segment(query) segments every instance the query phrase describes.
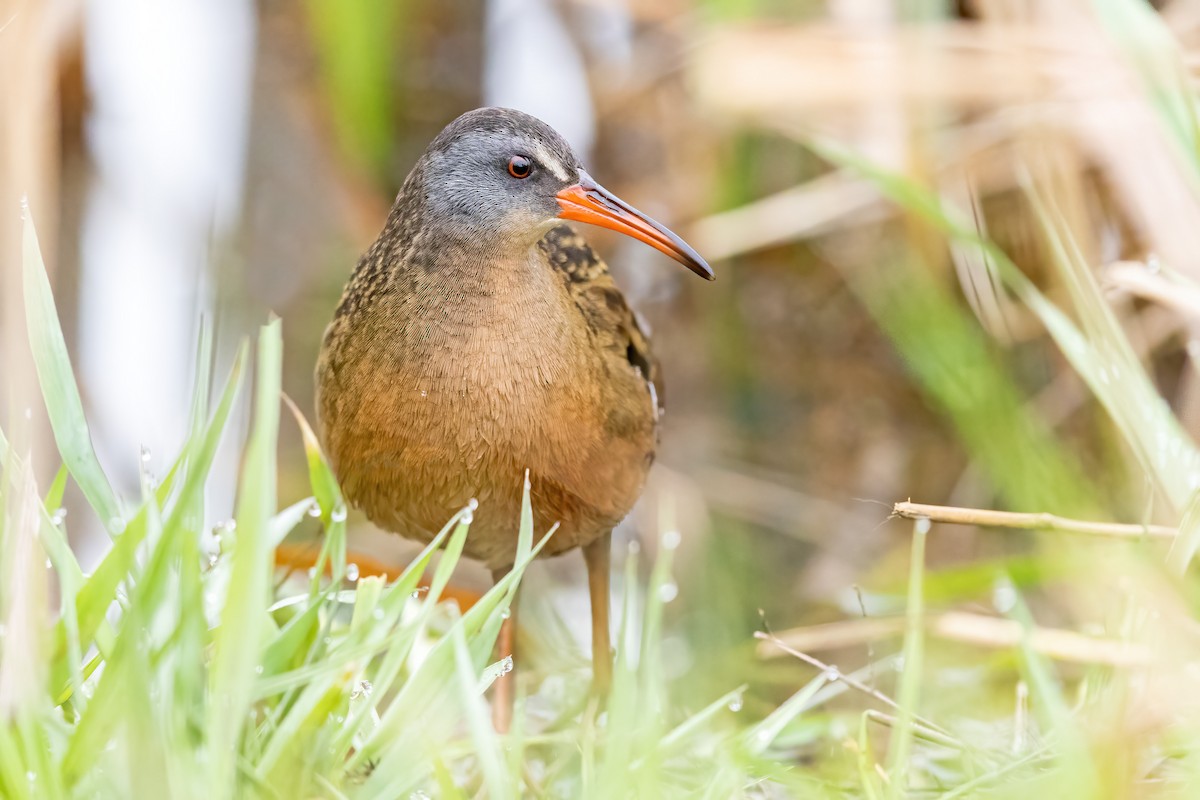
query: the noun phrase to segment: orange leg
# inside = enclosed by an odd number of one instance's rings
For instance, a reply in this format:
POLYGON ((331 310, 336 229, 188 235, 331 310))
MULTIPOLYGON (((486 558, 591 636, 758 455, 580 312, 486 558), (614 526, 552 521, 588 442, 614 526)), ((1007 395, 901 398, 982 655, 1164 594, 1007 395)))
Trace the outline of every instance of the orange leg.
POLYGON ((612 660, 609 623, 611 546, 611 531, 582 548, 587 569, 592 622, 592 636, 594 687, 597 693, 602 697, 607 695, 612 682, 612 660))
MULTIPOLYGON (((506 674, 499 677, 493 684, 493 726, 498 733, 507 733, 511 726, 515 697, 516 675, 516 621, 519 590, 511 603, 509 616, 503 620, 495 646, 495 661, 508 657, 513 657, 513 668, 506 674)), ((503 568, 493 571, 493 581, 498 582, 506 576, 510 568, 503 568)))

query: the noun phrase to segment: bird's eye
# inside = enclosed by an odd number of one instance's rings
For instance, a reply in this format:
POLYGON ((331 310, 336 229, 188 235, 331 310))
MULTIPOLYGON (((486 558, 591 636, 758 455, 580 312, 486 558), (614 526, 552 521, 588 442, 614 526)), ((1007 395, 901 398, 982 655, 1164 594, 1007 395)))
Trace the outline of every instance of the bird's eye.
POLYGON ((531 160, 523 156, 518 155, 512 157, 509 161, 507 167, 509 174, 516 178, 521 179, 527 178, 532 172, 533 166, 531 160))

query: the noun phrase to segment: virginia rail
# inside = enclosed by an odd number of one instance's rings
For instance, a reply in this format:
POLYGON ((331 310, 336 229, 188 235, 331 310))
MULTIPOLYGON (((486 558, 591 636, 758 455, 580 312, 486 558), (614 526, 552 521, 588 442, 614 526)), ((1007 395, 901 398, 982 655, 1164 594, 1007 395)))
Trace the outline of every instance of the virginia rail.
MULTIPOLYGON (((600 258, 562 219, 608 227, 647 243, 711 281, 713 271, 687 243, 594 182, 564 139, 544 122, 515 110, 486 108, 466 113, 449 124, 431 143, 402 185, 382 232, 359 261, 325 334, 316 372, 317 410, 325 448, 348 500, 383 528, 426 542, 471 498, 479 500, 464 551, 487 565, 498 580, 514 563, 524 475, 528 469, 537 532, 561 525, 542 552, 546 556, 582 547, 588 571, 595 684, 605 691, 611 678, 608 612, 611 531, 633 506, 655 455, 658 415, 657 368, 645 333, 600 258)), ((506 730, 511 712, 512 676, 498 683, 493 713, 498 727, 506 730)), ((513 615, 501 630, 500 652, 513 652, 513 615)))

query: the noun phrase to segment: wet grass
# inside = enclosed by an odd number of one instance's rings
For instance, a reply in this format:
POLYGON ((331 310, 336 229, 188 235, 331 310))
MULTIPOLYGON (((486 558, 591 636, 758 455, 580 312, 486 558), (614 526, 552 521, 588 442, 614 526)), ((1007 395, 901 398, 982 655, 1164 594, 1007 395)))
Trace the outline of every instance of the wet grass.
MULTIPOLYGON (((679 671, 672 655, 675 548, 682 532, 664 521, 654 559, 624 558, 613 691, 604 707, 589 695, 586 664, 552 615, 538 618, 555 644, 524 672, 516 728, 503 737, 491 729, 484 693, 509 664, 492 662, 493 645, 518 585, 548 532, 534 530, 527 496, 517 568, 468 610, 443 599, 470 531, 472 509, 462 509, 398 577, 359 577, 347 558, 346 507, 301 411, 280 417, 281 320, 273 320, 239 350, 227 375, 213 375, 211 333, 199 334, 188 439, 159 478, 142 462, 140 494, 121 498, 97 460, 32 224, 26 219, 23 271, 29 347, 61 467, 49 485, 38 486, 28 450, 32 421, 16 416, 0 439, 0 796, 7 798, 573 797, 1028 798, 1193 797, 1200 781, 1200 590, 1191 567, 1200 539, 1200 450, 1160 394, 1084 254, 1086 235, 1062 209, 1061 175, 1036 156, 1022 163, 1020 188, 1047 260, 1038 283, 927 175, 884 168, 834 142, 811 139, 813 152, 875 186, 902 214, 902 230, 876 270, 853 275, 850 286, 893 343, 928 402, 945 417, 1000 507, 1059 515, 1039 530, 984 509, 902 523, 909 558, 889 561, 864 580, 860 611, 830 625, 762 632, 755 642, 718 645, 693 634, 693 669, 679 671), (955 247, 975 254, 997 284, 1046 331, 1045 344, 1104 416, 1123 459, 1103 474, 1032 405, 1012 354, 989 339, 939 273, 955 247), (237 435, 230 417, 252 395, 251 427, 243 443, 236 506, 206 521, 205 500, 219 444, 237 435), (304 441, 310 496, 282 505, 276 485, 279 428, 295 422, 304 441), (273 551, 306 528, 320 525, 321 545, 312 575, 279 575, 273 551), (966 518, 1001 554, 946 564, 936 558, 956 529, 951 517, 966 518), (67 528, 88 522, 107 531, 111 544, 96 568, 85 574, 68 544, 67 528), (93 518, 63 518, 63 496, 78 489, 93 518), (1113 519, 1131 525, 1120 538, 1103 532, 1113 519), (1137 523, 1156 523, 1156 537, 1136 537, 1137 523)), ((1094 4, 1145 86, 1194 191, 1200 164, 1194 100, 1178 53, 1147 8, 1109 0, 1094 4)), ((741 607, 732 581, 709 597, 678 597, 693 608, 741 607)))
POLYGON ((500 737, 491 728, 483 693, 511 664, 489 663, 495 639, 525 568, 538 552, 527 492, 516 568, 466 612, 440 601, 469 534, 472 511, 465 507, 397 578, 358 577, 346 560, 345 507, 306 420, 296 411, 307 451, 312 496, 280 509, 275 484, 280 394, 281 322, 275 319, 260 330, 254 359, 245 345, 219 387, 208 370, 211 338, 200 336, 189 440, 160 481, 142 469, 142 495, 128 502, 116 496, 95 457, 31 224, 26 220, 26 279, 30 341, 64 470, 47 498, 40 498, 26 454, 5 446, 2 625, 0 640, 0 795, 13 798, 118 797, 296 797, 519 796, 668 796, 703 791, 729 797, 767 779, 784 786, 800 780, 764 754, 800 708, 790 707, 748 727, 734 722, 738 690, 701 704, 693 715, 672 708, 660 664, 658 634, 677 532, 667 536, 644 593, 637 591, 637 558, 629 556, 613 691, 605 710, 587 696, 587 680, 574 682, 563 695, 556 722, 500 737), (229 520, 205 530, 202 504, 214 454, 252 369, 255 377, 251 431, 245 445, 236 506, 229 520), (111 536, 111 548, 90 575, 82 573, 67 543, 60 502, 66 480, 75 482, 111 536), (316 569, 302 580, 275 581, 273 551, 303 522, 318 515, 325 531, 316 569), (48 623, 46 604, 51 583, 59 590, 60 610, 48 623))

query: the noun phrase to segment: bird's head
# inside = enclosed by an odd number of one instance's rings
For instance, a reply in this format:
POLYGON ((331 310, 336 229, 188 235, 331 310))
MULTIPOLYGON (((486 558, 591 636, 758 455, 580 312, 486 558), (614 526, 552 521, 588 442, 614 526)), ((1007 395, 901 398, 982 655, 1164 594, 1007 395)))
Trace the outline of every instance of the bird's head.
POLYGON ((714 272, 700 256, 677 235, 601 187, 583 168, 567 142, 547 124, 525 113, 509 109, 488 108, 467 112, 449 124, 430 144, 421 164, 422 187, 412 187, 422 193, 426 212, 442 223, 491 241, 531 246, 562 219, 584 222, 615 230, 652 246, 711 281, 714 272))

